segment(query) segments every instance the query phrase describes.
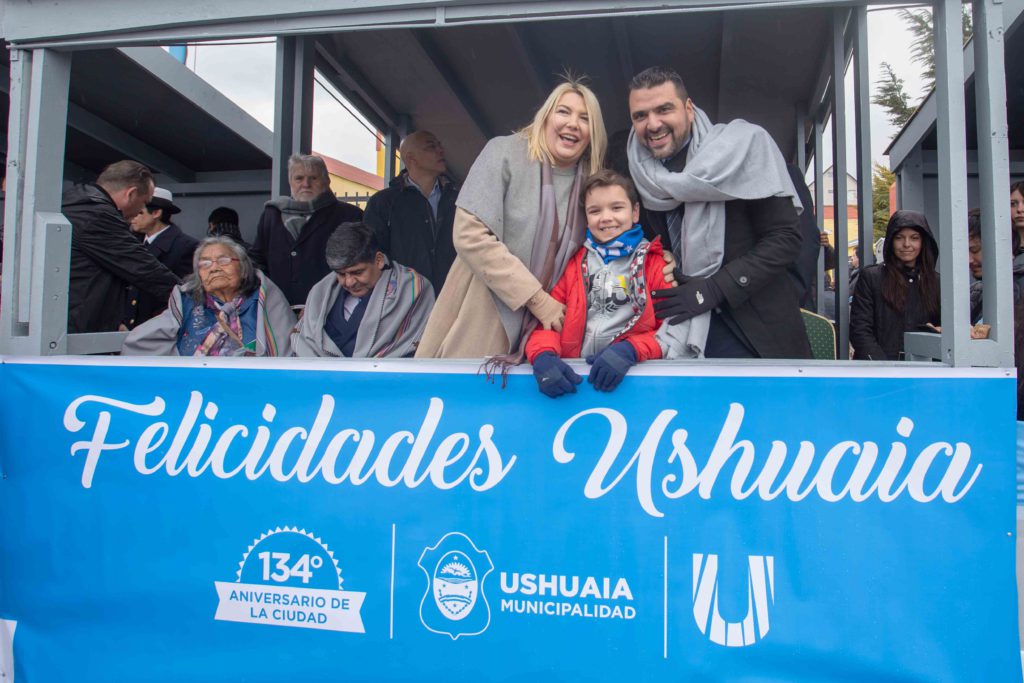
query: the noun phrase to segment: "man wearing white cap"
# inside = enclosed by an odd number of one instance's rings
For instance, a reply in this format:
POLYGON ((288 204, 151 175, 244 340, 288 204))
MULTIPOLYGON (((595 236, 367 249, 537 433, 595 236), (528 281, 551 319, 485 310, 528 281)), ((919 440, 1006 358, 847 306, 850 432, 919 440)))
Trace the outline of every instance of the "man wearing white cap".
MULTIPOLYGON (((171 217, 181 211, 174 203, 172 193, 165 188, 155 187, 152 198, 131 222, 131 231, 142 236, 145 248, 159 261, 181 279, 193 272, 193 255, 198 243, 196 239, 186 234, 171 221, 171 217)), ((132 328, 162 312, 167 307, 167 299, 161 300, 132 288, 129 293, 129 305, 125 322, 127 327, 132 328)))

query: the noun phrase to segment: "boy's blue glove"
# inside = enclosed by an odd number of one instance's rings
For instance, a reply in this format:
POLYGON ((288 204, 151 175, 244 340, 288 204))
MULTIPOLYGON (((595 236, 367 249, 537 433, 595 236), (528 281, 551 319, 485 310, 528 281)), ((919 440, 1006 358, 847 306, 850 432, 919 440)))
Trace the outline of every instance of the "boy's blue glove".
POLYGON ((610 345, 597 354, 586 357, 586 363, 593 365, 587 380, 599 391, 612 391, 619 385, 628 371, 637 361, 636 351, 628 341, 620 341, 610 345))
POLYGON ((536 356, 533 362, 533 369, 540 391, 551 398, 556 398, 567 393, 576 393, 576 386, 582 382, 582 378, 553 352, 547 351, 536 356))

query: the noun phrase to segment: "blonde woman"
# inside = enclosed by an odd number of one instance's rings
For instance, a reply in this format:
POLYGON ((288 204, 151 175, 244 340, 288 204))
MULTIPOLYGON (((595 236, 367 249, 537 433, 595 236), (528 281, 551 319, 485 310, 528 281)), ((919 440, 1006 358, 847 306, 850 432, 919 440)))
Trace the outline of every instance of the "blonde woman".
POLYGON ((459 194, 452 238, 458 255, 436 303, 417 352, 417 357, 468 358, 489 357, 500 370, 522 361, 526 338, 534 328, 561 330, 565 308, 548 293, 583 240, 586 224, 579 202, 579 191, 586 176, 602 168, 607 139, 599 104, 592 91, 577 81, 568 81, 555 87, 530 124, 513 135, 492 138, 476 159, 459 194))

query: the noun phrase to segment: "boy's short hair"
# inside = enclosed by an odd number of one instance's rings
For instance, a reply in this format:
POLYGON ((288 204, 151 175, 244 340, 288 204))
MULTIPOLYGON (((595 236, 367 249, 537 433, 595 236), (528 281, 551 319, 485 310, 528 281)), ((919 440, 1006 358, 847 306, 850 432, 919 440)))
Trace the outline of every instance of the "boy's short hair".
POLYGON ((634 183, 628 178, 610 169, 603 169, 592 174, 587 178, 582 187, 580 193, 580 202, 581 206, 585 206, 587 196, 592 190, 596 188, 617 186, 622 188, 633 205, 639 203, 638 195, 634 183))

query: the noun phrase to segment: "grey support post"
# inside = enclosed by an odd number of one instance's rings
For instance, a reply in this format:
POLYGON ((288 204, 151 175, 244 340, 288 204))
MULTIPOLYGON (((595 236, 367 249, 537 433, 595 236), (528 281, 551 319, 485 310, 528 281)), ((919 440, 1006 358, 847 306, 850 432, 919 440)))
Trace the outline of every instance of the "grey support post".
MULTIPOLYGON (((979 198, 982 215, 982 245, 984 254, 1006 255, 1011 252, 1011 237, 1009 233, 1009 167, 1006 110, 1002 103, 1006 102, 1002 13, 1002 3, 996 0, 973 0, 975 84, 978 137, 979 198)), ((971 364, 1014 368, 1014 326, 1010 279, 1010 259, 1005 258, 985 258, 983 262, 985 288, 983 319, 992 326, 988 340, 971 342, 971 364)))
POLYGON ((807 161, 806 158, 806 142, 807 138, 806 123, 806 117, 803 107, 798 108, 796 116, 796 141, 797 141, 795 162, 800 171, 801 177, 805 177, 807 161))
POLYGON ((272 175, 272 196, 287 195, 289 191, 287 168, 287 158, 293 153, 310 153, 312 145, 313 88, 313 80, 315 56, 313 39, 306 37, 278 37, 277 42, 277 57, 276 64, 272 175))
POLYGON ((71 230, 70 223, 60 214, 71 55, 47 49, 25 50, 13 49, 11 53, 11 78, 5 218, 4 264, 2 284, 4 305, 0 309, 0 353, 25 355, 51 355, 65 352, 67 341, 67 302, 71 230))
POLYGON ((867 7, 862 5, 854 8, 854 46, 853 55, 855 110, 856 114, 855 123, 858 210, 858 254, 861 268, 874 264, 873 249, 873 215, 872 186, 873 169, 872 162, 870 124, 870 111, 871 87, 869 65, 867 25, 867 7))
POLYGON ((397 153, 400 142, 398 132, 393 129, 385 132, 385 144, 384 176, 385 188, 397 174, 397 153))
POLYGON ((837 359, 846 360, 849 356, 849 288, 847 255, 848 245, 847 196, 848 194, 846 141, 847 137, 845 75, 846 66, 845 51, 845 28, 850 14, 849 10, 835 8, 832 14, 832 105, 833 125, 832 131, 833 151, 833 219, 836 261, 835 276, 835 315, 837 326, 837 359))
MULTIPOLYGON (((824 178, 823 160, 824 146, 824 122, 820 114, 816 111, 814 118, 813 144, 814 148, 814 199, 816 222, 816 226, 820 234, 822 230, 824 216, 824 203, 825 189, 823 184, 824 178)), ((825 283, 824 278, 824 250, 819 247, 818 251, 819 255, 816 271, 816 297, 818 314, 824 314, 825 283)))
POLYGON ((959 367, 969 365, 969 304, 966 225, 967 201, 966 181, 967 177, 961 0, 941 0, 934 5, 938 162, 939 271, 942 275, 941 302, 942 314, 941 359, 944 363, 959 367))

